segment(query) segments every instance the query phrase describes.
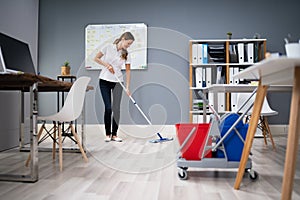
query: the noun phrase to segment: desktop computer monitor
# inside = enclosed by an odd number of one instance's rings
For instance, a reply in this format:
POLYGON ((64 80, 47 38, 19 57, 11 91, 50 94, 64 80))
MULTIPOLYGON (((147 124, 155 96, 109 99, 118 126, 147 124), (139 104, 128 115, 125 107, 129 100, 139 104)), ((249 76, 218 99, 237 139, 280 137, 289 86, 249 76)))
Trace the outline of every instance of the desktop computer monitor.
POLYGON ((3 59, 5 63, 6 68, 9 69, 24 72, 36 74, 29 47, 30 46, 26 43, 11 37, 2 33, 0 33, 0 44, 2 52, 3 59))

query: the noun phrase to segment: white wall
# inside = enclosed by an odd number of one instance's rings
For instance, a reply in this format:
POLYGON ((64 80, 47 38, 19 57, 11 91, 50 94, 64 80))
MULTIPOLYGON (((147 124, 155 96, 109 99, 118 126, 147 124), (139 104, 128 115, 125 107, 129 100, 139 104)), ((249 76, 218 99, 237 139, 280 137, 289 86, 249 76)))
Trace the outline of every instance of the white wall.
MULTIPOLYGON (((254 0, 250 1, 232 0, 225 1, 175 0, 154 0, 150 1, 132 0, 125 1, 117 0, 102 1, 96 0, 40 0, 40 36, 39 62, 41 74, 55 78, 59 74, 60 66, 65 60, 70 60, 72 67, 72 73, 81 75, 86 74, 92 76, 95 91, 88 93, 86 122, 91 124, 103 123, 103 104, 97 82, 97 72, 86 72, 80 68, 85 59, 84 50, 84 31, 87 24, 144 23, 148 25, 148 57, 149 69, 145 71, 133 71, 131 85, 137 102, 146 114, 150 115, 153 121, 158 124, 164 123, 169 124, 188 121, 189 103, 189 90, 187 85, 189 77, 188 59, 188 39, 211 39, 226 38, 226 32, 233 32, 233 38, 253 38, 255 33, 259 33, 261 37, 267 39, 267 50, 284 53, 284 38, 290 33, 295 39, 300 37, 300 28, 299 24, 300 14, 299 10, 300 0, 254 0)), ((289 115, 289 103, 281 103, 290 101, 290 94, 284 93, 278 93, 268 100, 272 107, 281 114, 268 119, 271 124, 287 124, 289 115)), ((130 102, 122 101, 127 104, 122 106, 121 122, 125 124, 145 124, 146 122, 130 102)), ((50 114, 55 108, 56 94, 42 94, 39 108, 40 114, 50 114)))

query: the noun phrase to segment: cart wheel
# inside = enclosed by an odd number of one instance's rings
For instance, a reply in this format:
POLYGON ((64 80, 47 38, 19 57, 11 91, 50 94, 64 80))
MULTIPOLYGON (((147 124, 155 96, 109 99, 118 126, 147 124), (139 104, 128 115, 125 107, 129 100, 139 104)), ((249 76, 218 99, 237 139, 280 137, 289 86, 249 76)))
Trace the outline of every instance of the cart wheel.
POLYGON ((249 177, 252 181, 256 181, 257 180, 259 176, 257 172, 252 169, 250 169, 248 170, 249 176, 249 177))
POLYGON ((188 176, 187 175, 187 171, 183 169, 181 169, 178 171, 178 175, 181 180, 186 180, 188 176))

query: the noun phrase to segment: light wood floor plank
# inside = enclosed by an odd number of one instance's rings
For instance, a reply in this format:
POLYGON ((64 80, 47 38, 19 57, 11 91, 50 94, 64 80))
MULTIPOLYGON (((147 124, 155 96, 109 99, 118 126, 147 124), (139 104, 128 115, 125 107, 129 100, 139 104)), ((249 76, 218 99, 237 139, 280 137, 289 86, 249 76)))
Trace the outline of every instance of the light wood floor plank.
MULTIPOLYGON (((177 200, 187 199, 222 200, 237 200, 241 199, 256 200, 271 200, 280 199, 286 143, 286 136, 282 135, 273 137, 276 144, 276 151, 272 151, 272 145, 266 146, 262 138, 255 138, 252 149, 253 169, 259 173, 259 179, 254 182, 249 179, 246 174, 243 179, 240 190, 233 190, 237 169, 210 169, 188 168, 188 180, 183 181, 178 178, 176 163, 176 151, 179 147, 177 141, 163 144, 152 144, 146 139, 133 138, 127 135, 119 135, 126 139, 121 143, 110 142, 106 144, 103 140, 105 136, 97 131, 86 130, 89 163, 85 163, 80 153, 64 153, 64 167, 63 172, 59 171, 58 159, 52 160, 51 152, 39 152, 39 181, 35 183, 0 182, 0 200, 58 200, 62 199, 109 200, 164 200, 168 199, 177 200)), ((28 170, 24 165, 29 152, 20 152, 16 149, 0 153, 0 173, 9 172, 19 173, 28 170)), ((300 154, 298 153, 298 158, 296 169, 292 200, 300 200, 300 154)), ((165 134, 176 138, 174 129, 168 128, 165 134)))

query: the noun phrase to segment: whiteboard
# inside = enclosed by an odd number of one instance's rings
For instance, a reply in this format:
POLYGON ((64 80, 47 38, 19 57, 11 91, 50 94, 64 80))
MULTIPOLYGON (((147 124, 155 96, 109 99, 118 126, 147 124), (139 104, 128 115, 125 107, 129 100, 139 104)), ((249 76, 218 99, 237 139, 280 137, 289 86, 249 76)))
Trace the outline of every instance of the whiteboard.
POLYGON ((86 26, 85 31, 85 68, 88 70, 100 70, 103 66, 98 64, 93 60, 101 48, 111 42, 111 44, 125 32, 129 31, 134 35, 135 40, 131 46, 127 49, 131 58, 131 69, 147 69, 147 26, 143 23, 137 23, 133 24, 91 24, 86 26))

